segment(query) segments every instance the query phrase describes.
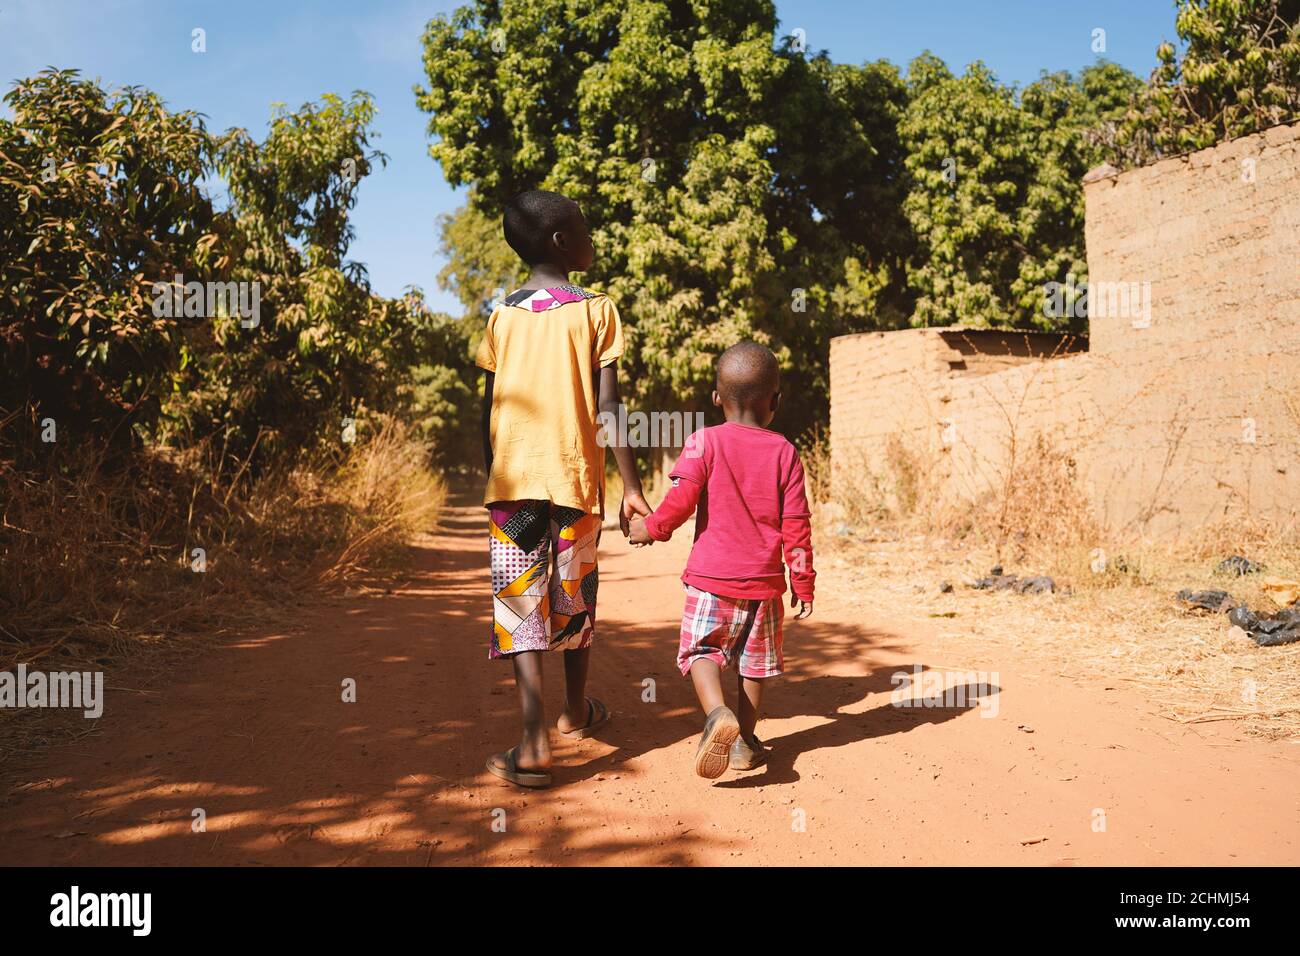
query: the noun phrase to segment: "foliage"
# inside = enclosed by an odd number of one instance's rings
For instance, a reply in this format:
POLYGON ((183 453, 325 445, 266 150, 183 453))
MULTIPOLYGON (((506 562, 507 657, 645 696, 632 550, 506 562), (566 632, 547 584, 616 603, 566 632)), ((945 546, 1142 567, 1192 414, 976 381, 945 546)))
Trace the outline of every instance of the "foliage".
POLYGON ((825 416, 828 339, 856 330, 954 322, 996 325, 1042 324, 1042 285, 1083 271, 1081 176, 1100 147, 1084 140, 1085 129, 1125 109, 1138 80, 1112 63, 1045 78, 1019 95, 978 64, 960 78, 929 54, 914 62, 905 78, 889 63, 838 64, 778 36, 773 6, 760 0, 723 5, 645 0, 577 4, 571 0, 478 0, 428 24, 424 37, 425 85, 416 91, 418 105, 430 114, 431 152, 452 184, 471 186, 468 206, 443 227, 444 242, 453 252, 445 277, 466 304, 468 321, 511 272, 493 228, 503 200, 524 188, 551 188, 579 199, 594 230, 598 261, 583 281, 614 296, 625 314, 633 392, 643 404, 699 407, 711 384, 715 355, 742 337, 768 342, 783 361, 787 405, 778 425, 795 434, 825 416), (943 159, 958 163, 956 188, 943 178, 943 159))
POLYGON ((1139 99, 1118 129, 1112 159, 1117 167, 1212 146, 1217 143, 1300 118, 1300 0, 1177 0, 1176 30, 1185 48, 1181 55, 1173 43, 1164 43, 1157 50, 1158 65, 1139 99))
POLYGON ((412 287, 407 296, 408 307, 417 318, 421 334, 417 363, 407 370, 406 379, 398 388, 396 410, 414 433, 432 449, 432 463, 444 470, 461 470, 478 468, 481 457, 479 426, 480 398, 478 371, 471 358, 470 325, 466 321, 431 312, 425 304, 420 290, 412 287))
POLYGON ((194 355, 187 391, 174 405, 176 424, 198 435, 221 433, 234 454, 246 455, 256 444, 262 457, 290 453, 320 439, 339 441, 347 419, 356 419, 364 408, 384 409, 416 357, 422 332, 422 314, 403 300, 387 300, 371 293, 365 267, 345 258, 354 233, 348 217, 357 200, 356 186, 385 156, 369 147, 374 107, 369 95, 355 94, 349 101, 327 93, 320 104, 307 104, 294 111, 277 106, 264 142, 256 143, 242 130, 230 131, 217 146, 217 168, 228 185, 231 203, 223 222, 223 277, 260 288, 260 317, 251 329, 236 316, 214 316, 194 355))
POLYGON ((42 419, 50 417, 64 441, 92 434, 122 445, 139 436, 127 423, 147 430, 157 419, 181 362, 186 336, 179 324, 153 315, 151 283, 178 273, 194 274, 211 264, 214 213, 201 187, 212 145, 199 117, 191 112, 170 113, 155 94, 134 86, 108 94, 73 71, 48 71, 16 83, 4 97, 14 119, 0 119, 0 409, 38 408, 42 419))
POLYGON ((583 282, 612 294, 624 315, 630 347, 624 361, 644 404, 698 403, 712 380, 715 354, 743 337, 770 342, 787 367, 789 411, 781 424, 799 430, 824 402, 827 339, 874 312, 877 297, 897 311, 904 298, 888 288, 888 231, 873 244, 855 241, 875 222, 901 224, 901 216, 880 203, 896 186, 900 166, 889 113, 901 105, 901 84, 888 67, 839 67, 773 42, 777 20, 768 0, 744 0, 724 5, 646 0, 480 2, 429 22, 424 38, 426 85, 417 90, 417 103, 430 114, 431 152, 452 184, 474 186, 470 201, 482 215, 495 219, 505 198, 526 188, 549 188, 579 198, 593 230, 598 260, 583 282), (852 194, 836 188, 840 182, 856 184, 852 194), (821 109, 834 94, 835 109, 821 109))
POLYGON ((926 54, 909 66, 908 81, 912 96, 899 127, 911 183, 903 207, 916 235, 917 249, 908 278, 917 298, 912 320, 915 325, 1032 326, 1056 327, 1061 321, 1042 314, 1044 283, 1086 276, 1081 178, 1102 149, 1084 136, 1086 131, 1121 114, 1139 81, 1123 68, 1105 62, 1085 69, 1077 79, 1066 73, 1046 74, 1019 93, 1001 85, 983 64, 973 63, 963 76, 954 76, 938 59, 926 54))
POLYGON ((16 84, 5 97, 14 119, 0 121, 0 407, 25 422, 28 438, 12 447, 41 448, 33 429, 52 417, 60 442, 84 439, 123 447, 157 440, 187 447, 215 435, 226 453, 256 469, 273 457, 299 455, 321 440, 338 444, 346 418, 398 406, 413 364, 441 333, 420 299, 387 300, 371 293, 364 267, 347 259, 356 186, 384 156, 369 148, 373 103, 364 93, 346 101, 334 95, 292 111, 277 106, 264 142, 255 142, 241 129, 213 138, 195 113, 169 112, 157 96, 139 87, 107 92, 72 71, 49 70, 16 84), (190 283, 234 283, 257 314, 244 317, 225 300, 204 298, 195 312, 169 309, 172 290, 190 283), (225 180, 230 204, 215 211, 203 183, 219 174, 225 180))
POLYGON ((469 201, 453 213, 445 214, 439 218, 440 250, 447 262, 437 277, 441 286, 455 294, 462 304, 467 336, 475 347, 482 332, 485 320, 500 297, 516 288, 525 277, 526 268, 505 242, 499 217, 486 214, 475 201, 472 192, 469 201))

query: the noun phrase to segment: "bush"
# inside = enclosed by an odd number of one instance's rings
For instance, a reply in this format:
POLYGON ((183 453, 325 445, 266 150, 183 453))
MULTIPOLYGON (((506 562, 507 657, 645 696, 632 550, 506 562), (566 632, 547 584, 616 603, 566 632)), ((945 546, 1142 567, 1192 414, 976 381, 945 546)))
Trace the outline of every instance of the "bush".
MULTIPOLYGON (((211 141, 196 113, 169 113, 156 95, 136 87, 108 93, 71 71, 48 71, 17 83, 4 97, 15 118, 0 121, 0 409, 37 408, 40 420, 52 419, 61 440, 90 437, 114 444, 130 444, 155 424, 182 361, 187 336, 180 322, 153 315, 151 283, 178 273, 194 275, 212 263, 214 213, 199 184, 209 169, 211 141)), ((40 422, 35 414, 17 419, 27 432, 24 450, 40 448, 32 431, 40 422)))

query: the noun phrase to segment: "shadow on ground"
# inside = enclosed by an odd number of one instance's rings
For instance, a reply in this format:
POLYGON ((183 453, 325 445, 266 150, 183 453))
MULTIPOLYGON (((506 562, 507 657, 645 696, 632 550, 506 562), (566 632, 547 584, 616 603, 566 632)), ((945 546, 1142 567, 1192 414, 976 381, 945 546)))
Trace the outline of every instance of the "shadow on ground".
MULTIPOLYGON (((553 789, 529 793, 501 786, 481 770, 488 754, 510 744, 519 730, 511 667, 486 660, 490 608, 483 513, 463 497, 453 501, 434 540, 411 550, 409 585, 390 595, 340 601, 310 611, 295 631, 246 636, 204 650, 148 687, 131 687, 125 674, 111 681, 106 712, 95 736, 5 767, 5 795, 0 803, 0 864, 295 865, 537 863, 681 864, 697 860, 700 848, 729 848, 729 836, 700 833, 681 823, 684 811, 656 798, 646 755, 695 739, 701 722, 689 684, 675 669, 679 605, 647 608, 653 620, 631 620, 640 593, 677 593, 632 554, 619 555, 602 573, 601 592, 624 598, 603 603, 591 689, 607 701, 615 718, 597 740, 559 745, 553 789), (346 680, 356 681, 356 703, 342 701, 346 680)), ((895 634, 813 620, 791 628, 786 653, 792 673, 768 693, 767 719, 820 716, 825 722, 772 739, 772 760, 763 770, 716 784, 736 789, 793 783, 805 755, 954 718, 959 709, 854 709, 872 695, 893 690, 893 670, 871 663, 877 652, 905 649, 895 634)), ((547 701, 554 716, 562 694, 558 666, 548 666, 547 701)))

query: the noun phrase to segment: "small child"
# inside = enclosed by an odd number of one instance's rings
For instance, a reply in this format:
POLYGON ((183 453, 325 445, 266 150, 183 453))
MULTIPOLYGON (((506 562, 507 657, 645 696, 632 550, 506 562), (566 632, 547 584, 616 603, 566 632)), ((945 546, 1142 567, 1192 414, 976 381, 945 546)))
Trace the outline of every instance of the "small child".
MULTIPOLYGON (((556 193, 537 190, 521 193, 506 205, 502 222, 506 241, 532 270, 523 287, 504 298, 489 318, 475 361, 485 372, 482 430, 488 478, 483 501, 489 512, 489 544, 494 612, 489 656, 513 661, 524 727, 520 745, 489 757, 487 770, 524 788, 551 784, 549 738, 542 710, 542 652, 563 650, 567 704, 556 725, 562 736, 584 738, 609 719, 606 704, 585 694, 596 609, 598 544, 604 510, 605 453, 597 438, 597 414, 618 412, 617 360, 625 348, 619 313, 607 296, 569 284, 569 273, 588 270, 595 256, 588 228, 577 203, 556 193)), ((631 516, 649 514, 630 447, 612 448, 625 486, 619 521, 626 536, 631 516)))
POLYGON ((727 349, 718 360, 713 404, 722 407, 727 422, 692 433, 671 473, 672 487, 655 513, 631 521, 630 540, 636 546, 665 540, 696 510, 695 542, 682 579, 687 592, 677 660, 683 675, 689 673, 707 721, 695 757, 696 774, 711 780, 728 769, 751 770, 766 761, 766 749, 755 733, 765 680, 783 672, 783 557, 790 570, 791 607, 800 606, 795 621, 812 614, 815 574, 812 563, 810 516, 801 461, 792 443, 768 429, 780 402, 778 363, 770 349, 748 340, 727 349), (724 704, 720 670, 728 665, 737 669, 739 717, 724 704))

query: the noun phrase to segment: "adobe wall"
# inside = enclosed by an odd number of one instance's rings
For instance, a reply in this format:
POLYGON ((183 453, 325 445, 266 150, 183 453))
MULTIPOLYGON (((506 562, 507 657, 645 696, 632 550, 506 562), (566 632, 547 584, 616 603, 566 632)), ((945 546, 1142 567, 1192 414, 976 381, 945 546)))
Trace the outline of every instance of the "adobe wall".
POLYGON ((1035 334, 923 329, 843 336, 831 342, 831 438, 834 469, 886 469, 889 444, 896 439, 929 464, 947 492, 967 499, 997 485, 1006 475, 1009 450, 1043 434, 1076 459, 1083 487, 1104 525, 1129 536, 1169 537, 1236 513, 1285 522, 1300 511, 1300 123, 1119 174, 1102 168, 1084 180, 1090 313, 1088 353, 1079 354, 1080 339, 1035 334))
POLYGON ((1150 283, 1150 323, 1124 315, 1090 315, 1093 354, 1106 357, 1092 383, 1093 400, 1111 414, 1088 458, 1095 502, 1110 524, 1158 536, 1181 531, 1239 512, 1286 521, 1300 504, 1300 152, 1300 124, 1285 126, 1115 176, 1094 176, 1085 184, 1086 234, 1090 282, 1150 283))

